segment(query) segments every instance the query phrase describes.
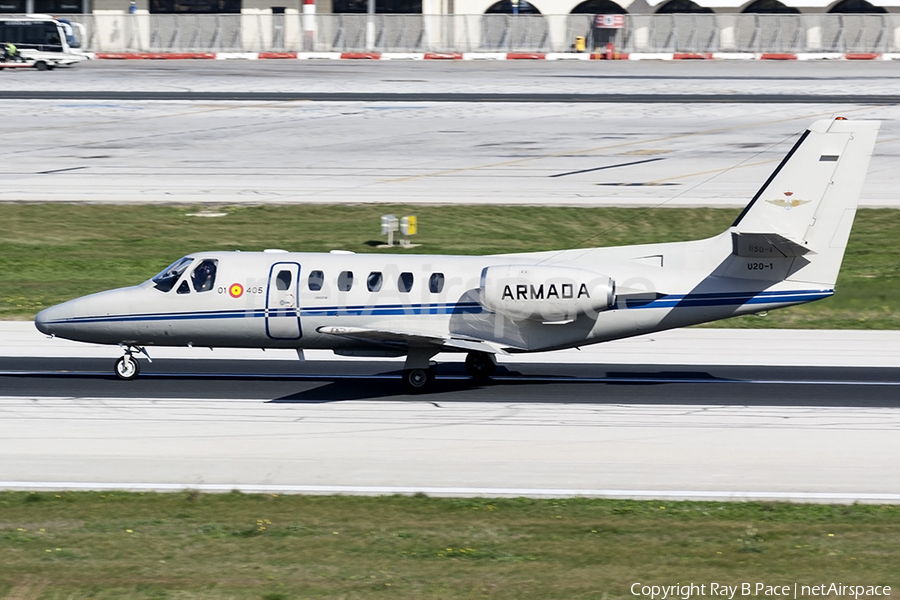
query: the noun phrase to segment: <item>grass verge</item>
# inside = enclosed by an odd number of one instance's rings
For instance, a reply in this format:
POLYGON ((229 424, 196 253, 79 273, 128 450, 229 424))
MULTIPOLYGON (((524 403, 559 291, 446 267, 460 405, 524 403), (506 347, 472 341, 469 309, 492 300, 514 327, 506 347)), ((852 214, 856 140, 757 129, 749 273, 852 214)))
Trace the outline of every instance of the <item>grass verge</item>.
POLYGON ((285 600, 291 598, 597 598, 628 598, 633 582, 653 585, 761 582, 780 585, 832 583, 900 586, 900 507, 865 505, 798 505, 778 503, 655 502, 602 500, 458 499, 407 497, 290 496, 226 494, 30 493, 0 493, 0 598, 109 599, 177 598, 285 600))
MULTIPOLYGON (((2 204, 0 212, 0 318, 30 319, 44 307, 95 291, 142 282, 182 255, 201 250, 258 250, 274 247, 297 251, 324 251, 344 249, 360 252, 410 252, 398 250, 377 250, 381 214, 417 214, 420 224, 416 253, 483 254, 700 239, 724 231, 738 213, 732 209, 662 209, 658 210, 603 208, 361 205, 357 206, 265 206, 220 208, 176 206, 23 205, 2 204), (188 216, 211 209, 227 215, 216 219, 188 216)), ((749 316, 719 322, 713 326, 768 328, 900 329, 900 247, 894 242, 900 231, 900 210, 862 210, 857 217, 835 296, 827 300, 771 313, 765 318, 749 316)))

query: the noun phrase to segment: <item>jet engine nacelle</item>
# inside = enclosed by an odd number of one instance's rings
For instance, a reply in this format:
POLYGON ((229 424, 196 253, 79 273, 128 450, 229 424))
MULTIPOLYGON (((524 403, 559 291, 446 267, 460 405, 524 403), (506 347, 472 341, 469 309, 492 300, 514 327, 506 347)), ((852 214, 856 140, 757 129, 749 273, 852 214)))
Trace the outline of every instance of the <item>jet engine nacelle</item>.
POLYGON ((613 306, 615 302, 615 284, 611 277, 583 269, 545 265, 503 265, 484 268, 481 275, 480 302, 487 309, 514 319, 528 319, 552 322, 571 320, 582 314, 596 314, 613 306))

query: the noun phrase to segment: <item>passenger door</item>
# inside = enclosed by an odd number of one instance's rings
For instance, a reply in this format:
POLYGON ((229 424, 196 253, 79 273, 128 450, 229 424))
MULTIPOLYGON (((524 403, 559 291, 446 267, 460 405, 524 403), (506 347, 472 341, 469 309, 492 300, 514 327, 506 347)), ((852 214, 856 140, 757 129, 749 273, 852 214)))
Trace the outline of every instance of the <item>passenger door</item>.
POLYGON ((283 340, 298 339, 302 337, 298 299, 300 268, 300 264, 283 262, 272 265, 269 276, 266 307, 266 329, 269 338, 283 340))

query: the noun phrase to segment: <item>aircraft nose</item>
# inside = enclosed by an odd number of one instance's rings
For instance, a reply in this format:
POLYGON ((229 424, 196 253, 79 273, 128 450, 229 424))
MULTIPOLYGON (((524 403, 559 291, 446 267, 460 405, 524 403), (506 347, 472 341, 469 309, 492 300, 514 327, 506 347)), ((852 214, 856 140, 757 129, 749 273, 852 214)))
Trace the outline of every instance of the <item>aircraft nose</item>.
POLYGON ((36 316, 34 322, 36 328, 42 333, 49 335, 54 335, 53 318, 53 312, 56 307, 50 307, 39 312, 36 316))

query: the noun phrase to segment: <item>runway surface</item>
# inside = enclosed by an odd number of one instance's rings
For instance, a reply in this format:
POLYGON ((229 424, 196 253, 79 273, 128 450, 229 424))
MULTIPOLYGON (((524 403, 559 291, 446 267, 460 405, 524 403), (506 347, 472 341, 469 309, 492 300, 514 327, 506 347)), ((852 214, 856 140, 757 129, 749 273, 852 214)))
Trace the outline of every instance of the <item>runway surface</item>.
POLYGON ((302 363, 294 352, 192 348, 154 348, 139 380, 121 383, 110 372, 119 349, 47 338, 25 322, 0 323, 0 489, 239 490, 274 493, 425 493, 449 495, 601 496, 638 498, 756 499, 832 502, 900 502, 900 332, 684 329, 562 352, 503 357, 494 382, 474 382, 464 374, 460 355, 438 354, 436 392, 418 397, 403 395, 399 360, 336 359, 327 351, 309 351, 302 363))
POLYGON ((161 360, 145 366, 140 380, 121 383, 110 375, 108 359, 2 358, 0 372, 0 489, 237 489, 283 493, 425 493, 451 495, 601 496, 712 499, 780 499, 839 502, 900 502, 900 435, 900 368, 856 369, 770 367, 505 364, 491 383, 470 381, 458 363, 439 365, 436 392, 418 397, 403 396, 396 362, 161 360))

